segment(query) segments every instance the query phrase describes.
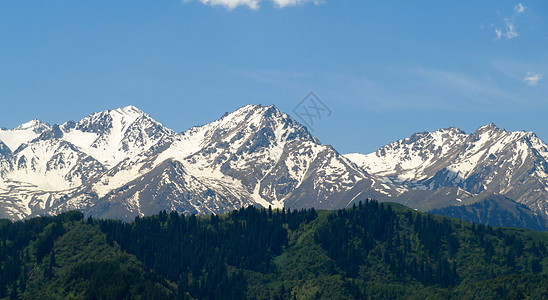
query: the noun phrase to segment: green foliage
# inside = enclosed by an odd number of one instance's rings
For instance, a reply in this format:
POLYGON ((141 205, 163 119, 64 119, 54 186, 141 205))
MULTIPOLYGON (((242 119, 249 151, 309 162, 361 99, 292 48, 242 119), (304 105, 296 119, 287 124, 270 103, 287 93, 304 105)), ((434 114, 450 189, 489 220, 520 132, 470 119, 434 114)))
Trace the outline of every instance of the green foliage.
POLYGON ((186 294, 198 298, 229 299, 244 298, 247 285, 241 271, 248 270, 260 273, 273 273, 276 267, 272 264, 273 257, 281 254, 283 247, 287 245, 288 240, 286 227, 295 227, 316 217, 315 210, 289 211, 275 211, 251 207, 231 212, 222 218, 214 215, 202 218, 180 215, 175 212, 161 212, 157 217, 137 218, 131 224, 107 220, 98 222, 101 229, 108 237, 120 245, 122 249, 136 256, 147 266, 171 281, 179 283, 178 290, 180 294, 186 294), (229 267, 233 267, 234 272, 229 272, 229 267))
POLYGON ((186 216, 173 212, 161 212, 156 216, 137 218, 131 223, 109 220, 84 219, 81 213, 73 212, 53 217, 37 218, 21 222, 0 221, 0 299, 282 299, 548 299, 548 234, 518 229, 497 228, 416 212, 399 205, 366 201, 351 208, 332 212, 309 209, 300 211, 245 208, 220 216, 186 216))
POLYGON ((174 294, 164 280, 145 270, 136 258, 124 252, 118 247, 110 246, 106 243, 106 236, 95 227, 85 224, 81 212, 70 212, 55 217, 37 218, 21 222, 2 222, 0 226, 0 291, 0 298, 25 299, 169 299, 174 294))
POLYGON ((379 204, 374 201, 367 201, 349 209, 341 210, 328 216, 327 221, 318 227, 315 234, 315 239, 335 262, 347 278, 355 278, 362 297, 369 296, 376 298, 406 298, 415 294, 421 298, 425 295, 436 295, 441 298, 451 297, 453 290, 471 283, 482 282, 508 275, 538 274, 542 272, 542 261, 548 253, 545 247, 546 235, 542 235, 540 239, 526 231, 509 231, 411 211, 407 210, 393 211, 391 204, 379 204))

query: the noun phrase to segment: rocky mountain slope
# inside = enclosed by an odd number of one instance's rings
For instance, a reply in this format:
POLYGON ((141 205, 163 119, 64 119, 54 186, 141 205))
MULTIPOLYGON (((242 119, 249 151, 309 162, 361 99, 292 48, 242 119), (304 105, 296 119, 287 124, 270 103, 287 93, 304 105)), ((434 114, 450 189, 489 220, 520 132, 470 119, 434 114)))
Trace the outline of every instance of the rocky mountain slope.
POLYGON ((145 113, 132 106, 92 114, 77 122, 72 121, 53 125, 34 120, 11 130, 0 128, 0 218, 20 219, 38 215, 48 215, 76 209, 93 216, 132 220, 135 216, 152 215, 162 210, 201 214, 221 213, 249 205, 278 208, 305 208, 336 209, 346 207, 366 198, 399 202, 424 212, 460 204, 483 192, 499 194, 527 206, 532 212, 544 217, 548 216, 548 146, 532 133, 503 131, 490 123, 470 135, 456 128, 420 133, 385 146, 368 155, 357 154, 341 155, 333 147, 323 144, 303 126, 273 106, 247 105, 213 122, 178 133, 165 127, 145 113))
POLYGON ((547 231, 547 221, 540 215, 532 212, 527 206, 518 203, 504 196, 494 194, 487 192, 481 194, 470 198, 462 202, 457 205, 431 210, 432 213, 443 215, 471 222, 495 226, 502 226, 520 228, 526 228, 541 231, 547 231))
POLYGON ((219 213, 249 205, 298 208, 306 207, 327 208, 339 208, 368 197, 388 199, 402 193, 402 189, 376 179, 347 159, 330 146, 321 144, 307 129, 273 106, 248 105, 209 124, 177 134, 133 106, 95 113, 77 122, 69 121, 59 126, 33 121, 20 128, 2 131, 5 142, 2 148, 0 195, 0 217, 16 219, 43 214, 56 214, 67 210, 78 209, 95 216, 128 219, 138 215, 149 215, 165 209, 188 213, 219 213))
MULTIPOLYGON (((350 154, 345 156, 371 174, 381 176, 385 181, 401 185, 411 190, 435 191, 444 188, 457 188, 471 195, 476 195, 486 191, 506 196, 511 199, 528 207, 534 212, 548 217, 548 145, 531 132, 508 132, 499 128, 493 124, 488 124, 469 135, 456 128, 443 129, 433 132, 418 133, 408 138, 391 143, 368 155, 350 154)), ((400 196, 400 201, 405 202, 406 196, 415 192, 408 192, 400 196)), ((453 197, 453 201, 458 201, 467 197, 453 197)), ((456 203, 445 202, 441 206, 452 205, 456 203)))

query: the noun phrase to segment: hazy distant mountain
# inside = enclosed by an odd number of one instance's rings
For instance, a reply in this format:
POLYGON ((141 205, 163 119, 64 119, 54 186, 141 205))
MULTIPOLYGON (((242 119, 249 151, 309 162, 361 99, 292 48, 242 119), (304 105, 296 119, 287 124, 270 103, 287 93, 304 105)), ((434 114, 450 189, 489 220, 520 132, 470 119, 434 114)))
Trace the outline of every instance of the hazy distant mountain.
POLYGON ((433 213, 460 219, 471 222, 484 224, 494 226, 502 226, 533 229, 541 231, 545 231, 547 228, 546 220, 539 215, 531 211, 527 206, 517 203, 506 197, 499 195, 488 193, 481 193, 483 194, 470 198, 469 200, 458 205, 437 209, 430 211, 433 213))

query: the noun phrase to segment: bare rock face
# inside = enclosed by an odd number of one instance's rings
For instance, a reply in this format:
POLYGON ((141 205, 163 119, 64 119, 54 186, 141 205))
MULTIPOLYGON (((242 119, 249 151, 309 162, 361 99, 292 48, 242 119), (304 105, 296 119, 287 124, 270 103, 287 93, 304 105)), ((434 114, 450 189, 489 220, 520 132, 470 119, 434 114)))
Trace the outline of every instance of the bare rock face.
MULTIPOLYGON (((220 213, 250 205, 297 208, 305 207, 328 208, 341 208, 368 197, 388 199, 401 193, 390 184, 375 179, 330 146, 323 145, 303 126, 274 106, 248 105, 209 124, 192 128, 180 134, 175 133, 135 107, 127 107, 95 113, 77 122, 69 121, 60 126, 54 125, 35 132, 17 146, 18 150, 12 153, 8 146, 3 147, 2 183, 0 190, 1 217, 17 219, 44 214, 56 214, 67 210, 78 209, 95 216, 130 220, 137 216, 154 214, 161 210, 176 210, 180 212, 201 214, 220 213)), ((16 130, 4 132, 13 134, 16 130)))
MULTIPOLYGON (((324 145, 303 126, 273 106, 247 105, 204 126, 194 127, 182 133, 176 133, 133 106, 91 114, 78 122, 68 121, 61 125, 52 125, 34 120, 12 130, 0 128, 0 218, 21 219, 38 215, 49 215, 76 209, 93 216, 131 220, 136 216, 152 215, 162 210, 175 210, 181 213, 216 214, 251 205, 270 207, 335 209, 347 207, 367 198, 398 202, 423 211, 429 211, 462 204, 480 194, 491 193, 504 196, 528 207, 529 212, 544 217, 548 217, 548 146, 531 132, 505 132, 492 124, 480 128, 471 135, 455 128, 415 134, 408 138, 387 145, 368 155, 354 154, 342 155, 329 145, 324 145)), ((501 202, 497 207, 511 207, 501 202)), ((518 208, 511 212, 524 212, 518 208)), ((495 197, 490 202, 503 199, 495 197)))
MULTIPOLYGON (((374 153, 366 155, 352 154, 346 156, 371 174, 376 175, 412 190, 427 190, 435 191, 446 187, 457 188, 470 195, 463 194, 459 197, 448 197, 444 203, 439 203, 438 208, 455 204, 460 200, 485 192, 490 192, 505 196, 527 206, 532 211, 544 216, 548 216, 548 146, 532 132, 509 132, 500 129, 493 123, 480 128, 472 134, 467 134, 455 128, 445 129, 430 133, 421 133, 385 146, 374 153)), ((407 192, 399 197, 402 203, 417 192, 407 192)))

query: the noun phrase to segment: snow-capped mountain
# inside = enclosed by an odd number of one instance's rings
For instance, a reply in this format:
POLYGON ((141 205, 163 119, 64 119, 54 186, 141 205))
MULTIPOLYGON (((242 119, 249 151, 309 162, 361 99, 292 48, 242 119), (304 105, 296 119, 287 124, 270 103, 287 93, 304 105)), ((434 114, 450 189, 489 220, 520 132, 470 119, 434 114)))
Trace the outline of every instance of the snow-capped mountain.
MULTIPOLYGON (((400 185, 412 190, 437 190, 443 187, 452 187, 461 189, 472 195, 487 191, 506 196, 529 207, 533 211, 548 216, 548 146, 532 132, 509 132, 500 129, 492 123, 480 128, 472 134, 467 134, 456 128, 443 129, 433 132, 420 133, 387 145, 368 155, 350 154, 345 156, 371 174, 383 177, 383 179, 400 185)), ((406 194, 413 193, 409 192, 400 196, 400 201, 405 201, 406 194)))
POLYGON ((94 113, 77 122, 69 121, 61 125, 51 125, 35 120, 12 129, 0 129, 0 217, 16 219, 77 209, 94 216, 129 220, 136 216, 154 214, 161 210, 176 210, 182 213, 219 213, 250 205, 295 208, 312 207, 330 209, 345 207, 365 198, 396 201, 424 211, 455 205, 484 192, 501 194, 527 206, 535 212, 548 216, 548 146, 532 133, 503 131, 490 123, 470 135, 456 128, 414 134, 410 137, 387 145, 368 155, 356 154, 341 155, 332 146, 324 145, 303 126, 273 106, 249 105, 224 115, 214 122, 179 133, 174 132, 133 106, 94 113))
POLYGON ((50 129, 51 127, 49 124, 41 122, 37 120, 33 120, 19 126, 12 130, 4 128, 0 129, 0 141, 5 145, 13 152, 21 145, 30 141, 38 137, 41 133, 50 129))
POLYGON ((424 132, 414 134, 408 138, 391 143, 379 149, 374 153, 366 155, 356 153, 345 156, 368 171, 369 173, 387 177, 396 182, 413 182, 431 177, 439 170, 439 166, 448 158, 453 157, 457 152, 460 145, 466 139, 467 135, 462 131, 456 128, 440 129, 434 132, 424 132))
POLYGON ((96 194, 96 198, 86 202, 99 203, 89 210, 95 215, 117 215, 129 218, 137 214, 152 214, 162 209, 194 213, 219 213, 248 205, 258 204, 264 207, 305 207, 334 208, 343 207, 353 200, 374 196, 383 197, 394 196, 399 192, 388 186, 381 186, 372 180, 369 175, 336 152, 332 147, 323 145, 300 124, 273 106, 248 105, 209 124, 190 129, 133 158, 125 160, 80 191, 80 195, 73 197, 80 204, 83 196, 96 194))
POLYGON ((0 216, 15 219, 41 214, 53 214, 77 208, 95 216, 131 219, 135 216, 154 214, 161 210, 175 210, 185 213, 218 213, 249 205, 298 208, 302 207, 339 208, 369 197, 388 199, 405 191, 373 177, 329 146, 323 145, 301 125, 274 106, 248 105, 207 125, 192 128, 180 134, 175 133, 133 106, 93 114, 77 122, 70 121, 58 126, 33 121, 13 130, 2 130, 0 137, 1 168, 0 199, 0 216))
POLYGON ((132 106, 95 113, 87 117, 76 123, 69 121, 62 125, 65 140, 78 147, 102 163, 105 167, 109 168, 114 166, 126 158, 135 156, 148 149, 162 140, 175 134, 172 130, 168 129, 145 113, 132 106))
POLYGON ((30 215, 47 212, 51 206, 66 200, 73 191, 92 179, 107 171, 109 167, 130 156, 141 152, 165 137, 174 135, 173 131, 167 129, 144 113, 133 107, 114 109, 91 115, 78 122, 69 121, 60 126, 48 124, 35 120, 24 124, 12 130, 0 129, 0 139, 5 147, 0 164, 0 203, 4 209, 0 210, 0 217, 21 218, 30 215))

